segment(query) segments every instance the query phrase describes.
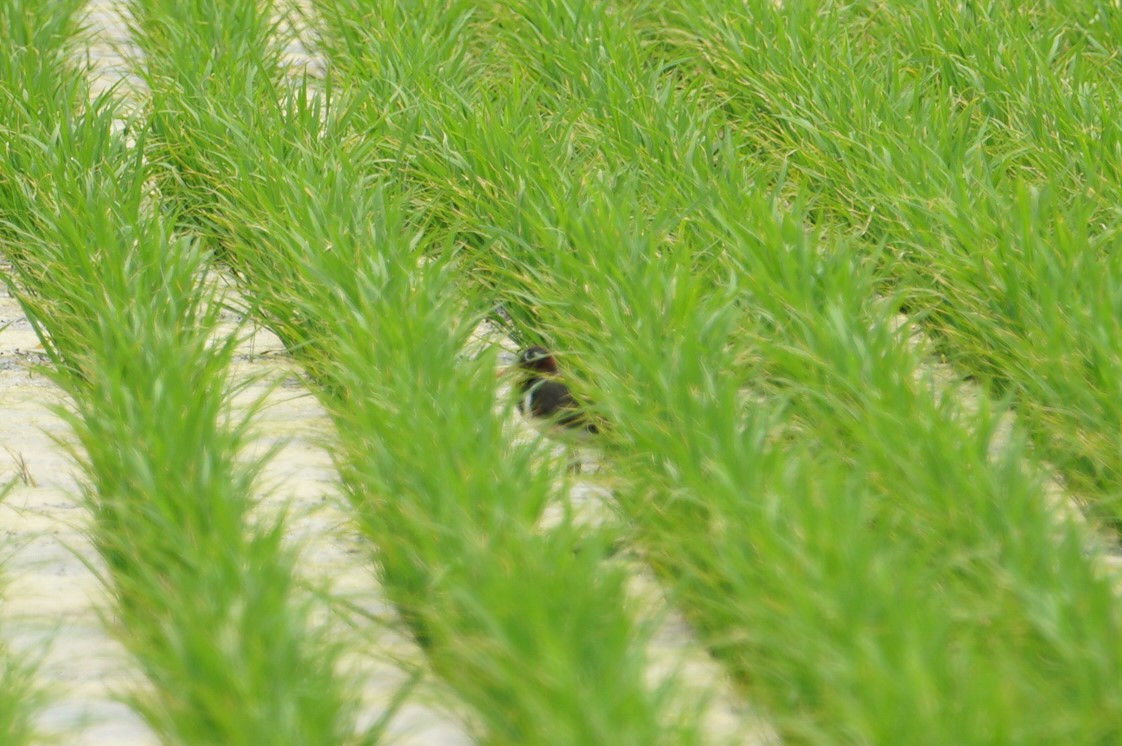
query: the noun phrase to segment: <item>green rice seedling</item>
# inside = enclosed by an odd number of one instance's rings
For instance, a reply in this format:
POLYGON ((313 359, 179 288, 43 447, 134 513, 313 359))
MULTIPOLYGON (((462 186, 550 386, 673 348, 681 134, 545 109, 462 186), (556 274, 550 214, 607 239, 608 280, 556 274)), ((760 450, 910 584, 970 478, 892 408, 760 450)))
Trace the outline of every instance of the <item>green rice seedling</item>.
MULTIPOLYGON (((216 168, 229 168, 222 161, 231 147, 225 132, 207 127, 214 122, 215 100, 237 107, 240 121, 252 125, 266 106, 279 76, 285 38, 283 21, 275 2, 228 2, 212 0, 195 0, 169 5, 152 0, 128 0, 123 17, 138 51, 132 64, 139 79, 162 84, 149 87, 145 119, 147 152, 164 167, 154 170, 165 203, 174 207, 184 225, 204 237, 212 237, 217 229, 207 208, 214 199, 193 199, 217 187, 207 177, 216 168), (188 127, 198 148, 188 148, 180 133, 188 127), (148 50, 161 50, 161 54, 139 55, 148 50), (178 108, 185 102, 191 103, 184 109, 178 108)), ((288 143, 274 141, 270 144, 282 152, 288 143)))
MULTIPOLYGON (((482 95, 462 118, 435 90, 429 108, 442 110, 443 148, 416 163, 434 190, 446 183, 464 231, 491 238, 493 250, 472 255, 476 270, 533 306, 539 329, 588 376, 573 383, 611 424, 613 455, 631 479, 618 498, 653 566, 674 583, 703 636, 790 738, 819 742, 1083 742, 1111 738, 1117 719, 1111 640, 1118 628, 1118 602, 1085 554, 1081 534, 1052 515, 1041 493, 1038 462, 1017 439, 994 443, 999 410, 983 398, 976 413, 935 391, 894 320, 895 303, 879 293, 899 267, 883 249, 807 233, 804 224, 830 213, 848 217, 858 201, 799 172, 793 184, 726 160, 727 178, 684 170, 680 182, 651 194, 642 178, 601 168, 614 155, 570 148, 558 119, 596 126, 594 96, 594 56, 565 51, 578 46, 571 37, 548 62, 564 67, 564 75, 543 72, 542 90, 562 89, 534 119, 538 80, 490 84, 516 94, 492 102, 482 95)), ((839 143, 826 133, 799 157, 846 178, 839 143)), ((633 173, 646 175, 646 151, 614 154, 633 173)), ((717 155, 734 155, 748 137, 734 130, 717 155)), ((813 92, 829 102, 848 95, 844 90, 813 92)), ((595 48, 606 39, 576 26, 595 48)), ((540 12, 560 14, 576 6, 562 3, 540 12)), ((667 106, 694 106, 687 97, 667 106)), ((809 10, 799 21, 819 23, 809 10)))
MULTIPOLYGON (((735 213, 711 213, 738 231, 726 237, 728 284, 715 286, 692 266, 694 248, 662 242, 612 214, 631 197, 614 191, 598 206, 590 199, 564 232, 598 259, 573 251, 554 274, 540 266, 520 292, 537 295, 551 337, 586 366, 591 384, 584 388, 621 441, 615 455, 631 479, 616 495, 652 565, 675 584, 683 604, 706 639, 787 736, 822 742, 844 737, 864 742, 987 742, 996 731, 1017 742, 1080 741, 1112 732, 1115 657, 1106 654, 1120 618, 1110 584, 1097 575, 1074 527, 1058 527, 1016 441, 991 455, 995 416, 984 411, 969 418, 917 379, 917 363, 872 297, 873 275, 841 247, 811 245, 793 220, 776 219, 773 206, 737 199, 735 213), (560 302, 579 293, 580 306, 560 302)), ((541 237, 556 235, 558 226, 544 226, 541 237)))
MULTIPOLYGON (((471 709, 467 719, 485 744, 683 743, 694 739, 688 724, 662 713, 663 693, 650 691, 644 680, 643 635, 625 605, 622 570, 602 563, 611 538, 565 520, 547 528, 539 524, 546 504, 559 498, 555 469, 534 459, 535 446, 512 446, 494 409, 494 358, 464 355, 478 308, 456 278, 451 241, 416 208, 424 199, 403 184, 371 176, 384 153, 383 131, 353 112, 369 113, 378 99, 361 87, 328 106, 301 87, 289 97, 275 91, 252 120, 241 119, 241 100, 227 100, 219 90, 209 90, 205 121, 197 127, 168 127, 160 152, 191 152, 208 165, 199 182, 176 185, 207 214, 254 313, 278 333, 301 364, 337 425, 337 459, 343 483, 387 590, 431 665, 471 709), (213 153, 208 133, 225 133, 226 143, 213 153)), ((179 85, 152 73, 147 82, 166 113, 188 121, 200 113, 179 85)), ((148 58, 189 51, 148 46, 144 36, 138 37, 148 58)), ((134 23, 141 28, 158 9, 136 4, 134 23)), ((410 132, 385 126, 387 136, 404 142, 410 132)))
POLYGON ((905 257, 894 280, 910 288, 912 306, 929 312, 929 326, 945 337, 947 354, 966 370, 1014 397, 1037 446, 1101 515, 1118 524, 1117 365, 1107 343, 1117 318, 1113 289, 1120 279, 1109 248, 1116 238, 1118 62, 1105 50, 1112 23, 1094 3, 1059 9, 1045 4, 965 9, 947 2, 873 12, 861 5, 829 5, 811 10, 759 2, 730 13, 725 3, 667 4, 661 36, 694 62, 708 88, 746 123, 745 134, 773 152, 787 153, 793 178, 814 185, 821 216, 905 257))
MULTIPOLYGON (((230 415, 233 388, 225 375, 235 340, 213 340, 221 304, 205 275, 210 257, 197 242, 172 235, 171 220, 149 210, 151 170, 114 127, 115 102, 104 96, 90 102, 81 71, 70 67, 62 54, 39 55, 66 42, 60 32, 22 57, 28 74, 17 67, 7 76, 2 99, 9 157, 0 166, 6 253, 15 268, 10 283, 55 365, 51 374, 73 399, 64 413, 75 431, 75 457, 87 475, 86 504, 92 518, 88 532, 104 566, 103 578, 114 599, 106 618, 147 677, 148 687, 129 695, 133 704, 163 741, 182 743, 366 743, 352 733, 355 702, 334 675, 339 649, 310 626, 308 602, 295 600, 292 550, 282 547, 283 517, 250 520, 253 479, 264 460, 246 461, 241 455, 248 421, 230 415)), ((57 19, 33 18, 39 3, 24 3, 24 29, 50 28, 57 19)))
MULTIPOLYGON (((565 523, 543 531, 536 527, 547 499, 557 499, 551 470, 535 464, 530 447, 511 450, 494 411, 492 357, 466 362, 461 356, 470 326, 452 321, 465 311, 450 274, 438 264, 420 272, 405 229, 399 238, 370 236, 380 248, 379 254, 359 263, 351 251, 347 263, 323 260, 313 287, 303 287, 305 316, 313 303, 321 309, 315 318, 330 320, 335 341, 313 358, 313 370, 325 370, 339 399, 326 401, 337 417, 341 449, 340 466, 361 526, 377 546, 376 557, 390 592, 435 669, 482 719, 481 741, 492 743, 613 743, 680 742, 684 734, 660 730, 657 699, 646 692, 636 631, 624 607, 621 571, 600 565, 611 536, 599 537, 565 523), (353 288, 357 279, 358 289, 341 308, 316 295, 314 288, 353 288)), ((374 224, 393 227, 401 220, 390 212, 374 224)))
MULTIPOLYGON (((35 90, 53 86, 66 87, 53 78, 54 71, 64 63, 71 50, 69 43, 77 28, 77 3, 71 0, 43 3, 9 3, 0 8, 0 43, 6 51, 0 60, 0 110, 10 111, 13 98, 28 79, 35 90)), ((0 645, 0 741, 17 746, 38 742, 40 737, 34 721, 37 714, 51 696, 36 682, 36 662, 41 653, 33 651, 18 653, 5 643, 0 645)), ((19 206, 19 186, 11 180, 8 168, 0 171, 0 243, 6 243, 17 225, 28 222, 29 216, 19 206)), ((0 135, 6 140, 18 136, 20 119, 5 117, 5 123, 0 126, 0 135)), ((5 499, 17 482, 18 476, 0 488, 0 500, 5 499)), ((4 153, 5 160, 17 161, 19 150, 7 146, 4 153)), ((50 97, 36 103, 45 109, 53 102, 50 97)))

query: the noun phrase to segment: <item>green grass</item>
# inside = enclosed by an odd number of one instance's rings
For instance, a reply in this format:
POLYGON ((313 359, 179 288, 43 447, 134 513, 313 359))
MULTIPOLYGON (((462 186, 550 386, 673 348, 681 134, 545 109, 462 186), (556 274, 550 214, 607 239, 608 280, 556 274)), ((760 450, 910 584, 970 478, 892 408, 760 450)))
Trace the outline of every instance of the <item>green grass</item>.
POLYGON ((886 248, 902 260, 889 270, 887 281, 904 288, 913 311, 924 314, 951 361, 1014 399, 1038 449, 1059 467, 1073 488, 1114 523, 1119 517, 1119 408, 1118 303, 1114 289, 1122 275, 1111 246, 1117 241, 1118 153, 1118 63, 1110 53, 1112 20, 1095 2, 1061 6, 1045 3, 963 10, 942 1, 898 10, 828 4, 810 13, 759 2, 742 14, 729 14, 722 2, 668 5, 652 31, 692 67, 713 98, 735 113, 749 143, 785 155, 790 174, 814 194, 814 218, 843 232, 860 231, 861 243, 886 248))
MULTIPOLYGON (((1046 508, 1039 481, 1042 467, 1016 431, 1006 444, 992 441, 1001 409, 982 392, 976 413, 936 394, 893 315, 913 295, 896 285, 916 270, 880 240, 832 226, 826 207, 845 214, 856 202, 823 196, 832 170, 847 176, 833 140, 776 143, 718 107, 721 92, 688 58, 668 61, 646 51, 673 48, 674 31, 600 3, 501 3, 474 12, 459 54, 493 44, 478 68, 446 66, 400 96, 422 112, 426 134, 403 160, 473 250, 464 268, 532 320, 533 330, 564 352, 583 392, 614 425, 609 450, 628 482, 617 498, 649 560, 669 583, 713 650, 786 736, 796 741, 880 743, 1097 742, 1115 731, 1119 703, 1111 641, 1120 625, 1116 598, 1085 557, 1075 528, 1062 528, 1046 508), (823 173, 792 168, 812 159, 823 173)), ((354 51, 394 47, 432 33, 361 21, 340 25, 335 2, 325 4, 326 44, 345 74, 376 80, 404 65, 377 65, 354 51)), ((853 85, 827 76, 815 94, 854 114, 853 85)), ((843 33, 815 16, 792 13, 826 39, 843 33)), ((754 22, 714 3, 714 17, 754 22)), ((791 43, 775 23, 773 44, 791 43)), ((690 5, 673 19, 695 21, 690 5)), ((770 39, 766 25, 751 38, 770 39)), ((809 31, 802 54, 813 52, 809 31)))
MULTIPOLYGON (((141 152, 107 135, 75 139, 68 161, 22 145, 0 176, 9 240, 28 307, 78 402, 78 429, 93 454, 170 416, 153 392, 127 405, 118 359, 131 354, 148 382, 173 359, 160 392, 224 391, 229 348, 209 348, 215 301, 199 278, 216 262, 235 277, 249 312, 279 335, 336 426, 332 446, 343 490, 391 601, 456 700, 449 703, 483 743, 689 743, 704 739, 671 705, 677 684, 654 690, 644 681, 646 629, 624 598, 625 572, 607 550, 621 540, 654 570, 711 653, 787 743, 1115 743, 1122 734, 1122 607, 1087 528, 1051 508, 1044 484, 1054 470, 1086 508, 1091 527, 1118 535, 1122 447, 1118 292, 1119 104, 1116 15, 1100 3, 1002 5, 676 1, 504 0, 500 2, 316 0, 301 12, 329 70, 325 81, 290 77, 283 68, 283 9, 270 3, 131 0, 128 5, 145 93, 141 152), (544 507, 567 498, 563 466, 506 432, 510 402, 495 403, 494 351, 478 352, 470 333, 496 302, 510 311, 518 338, 556 349, 572 387, 606 425, 600 443, 619 521, 596 531, 569 521, 543 528, 544 507), (97 276, 109 299, 133 295, 153 302, 124 310, 74 290, 105 262, 78 248, 91 229, 131 269, 97 276), (32 263, 44 247, 70 247, 49 264, 32 263), (146 215, 147 183, 158 187, 158 210, 146 215), (974 382, 947 382, 939 360, 974 382), (10 238, 41 235, 28 249, 10 238)), ((226 399, 214 396, 188 439, 238 495, 253 474, 234 463, 244 425, 220 423, 226 399)), ((110 108, 81 109, 78 89, 43 99, 69 132, 107 131, 110 108)), ((141 481, 148 463, 91 463, 91 474, 127 486, 141 481)), ((141 578, 175 564, 189 541, 169 553, 134 558, 141 578)), ((231 539, 243 558, 277 538, 278 524, 254 539, 231 539)), ((233 536, 248 535, 235 510, 233 536)))
POLYGON ((178 743, 343 743, 352 738, 355 695, 334 672, 340 649, 310 625, 308 601, 296 599, 293 551, 282 546, 283 515, 250 518, 254 478, 264 460, 244 457, 248 420, 231 412, 231 398, 237 389, 226 375, 236 338, 216 339, 221 302, 207 278, 210 257, 194 239, 173 234, 174 217, 153 209, 149 185, 154 172, 114 128, 117 106, 109 96, 90 101, 83 72, 67 62, 75 5, 26 3, 18 10, 30 29, 41 25, 42 41, 18 61, 4 78, 3 117, 8 157, 2 167, 5 250, 15 269, 10 283, 53 363, 52 375, 73 400, 63 412, 75 431, 75 455, 87 478, 85 503, 90 515, 89 536, 104 566, 103 579, 114 601, 106 619, 148 679, 129 699, 162 741, 178 743))
MULTIPOLYGON (((48 97, 38 103, 45 112, 59 98, 65 98, 69 92, 64 84, 54 78, 54 73, 72 50, 69 43, 75 32, 77 3, 72 0, 58 0, 44 3, 8 3, 0 8, 0 45, 5 51, 0 57, 0 111, 9 114, 18 97, 16 92, 28 87, 39 90, 58 85, 58 97, 48 97)), ((40 653, 16 653, 8 643, 0 643, 0 741, 18 746, 36 743, 42 738, 34 721, 42 706, 50 701, 51 694, 36 679, 37 668, 34 664, 40 653)), ((0 244, 7 246, 24 214, 10 214, 10 207, 21 200, 20 187, 11 173, 19 164, 19 149, 8 144, 4 152, 5 165, 0 168, 0 244)), ((20 133, 21 119, 5 117, 5 123, 0 126, 0 136, 7 141, 20 133)), ((0 500, 7 498, 15 483, 14 479, 0 490, 0 500)), ((15 547, 5 547, 4 558, 8 557, 15 547)), ((0 580, 0 598, 3 588, 5 578, 0 580)))
POLYGON ((306 81, 285 82, 277 65, 276 44, 263 23, 247 24, 223 61, 234 73, 218 79, 196 74, 178 59, 220 45, 209 29, 231 29, 243 16, 234 4, 221 9, 204 5, 172 11, 162 4, 135 2, 130 6, 135 37, 146 56, 143 69, 160 122, 149 148, 154 159, 175 169, 165 186, 199 216, 243 288, 251 310, 280 336, 301 364, 337 427, 335 454, 342 482, 390 597, 435 671, 469 707, 468 723, 484 744, 688 743, 689 727, 663 711, 664 692, 649 690, 644 680, 642 632, 624 603, 622 570, 601 563, 611 537, 588 536, 566 520, 546 530, 538 525, 547 502, 559 499, 556 464, 535 461, 538 448, 511 445, 494 410, 494 355, 464 356, 480 304, 456 280, 455 244, 426 210, 416 210, 424 193, 387 180, 379 167, 410 134, 379 126, 377 83, 354 88, 336 99, 310 99, 306 81))

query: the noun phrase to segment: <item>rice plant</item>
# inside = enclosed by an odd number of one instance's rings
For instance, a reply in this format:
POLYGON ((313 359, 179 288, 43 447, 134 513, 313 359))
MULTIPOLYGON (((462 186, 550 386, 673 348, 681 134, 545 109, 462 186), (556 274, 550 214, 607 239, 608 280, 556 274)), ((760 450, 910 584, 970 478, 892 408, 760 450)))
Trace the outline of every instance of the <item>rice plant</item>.
POLYGON ((50 373, 73 400, 63 413, 74 429, 74 455, 88 480, 84 500, 90 515, 89 536, 100 557, 102 577, 113 599, 104 616, 146 675, 147 686, 130 694, 131 702, 162 740, 179 743, 341 743, 352 739, 354 700, 334 673, 339 649, 309 624, 309 602, 295 599, 292 550, 282 546, 283 516, 250 519, 254 477, 263 461, 243 456, 248 420, 231 415, 232 387, 226 373, 235 340, 214 338, 221 302, 207 278, 210 255, 197 240, 174 234, 175 217, 153 208, 150 167, 114 124, 120 110, 110 96, 90 100, 82 70, 70 64, 65 51, 74 29, 74 4, 23 3, 9 28, 41 34, 5 76, 4 107, 7 159, 3 162, 5 251, 15 270, 9 281, 53 363, 50 373))
POLYGON ((1115 540, 1119 523, 1119 349, 1117 13, 1097 2, 1019 4, 540 0, 318 0, 292 8, 264 1, 127 2, 138 71, 148 84, 132 147, 112 132, 113 101, 88 102, 81 74, 65 65, 73 2, 8 23, 13 45, 59 51, 1 61, 6 147, 0 178, 5 249, 17 268, 13 282, 72 396, 94 527, 119 604, 120 632, 158 687, 142 706, 167 739, 253 743, 271 718, 278 734, 346 740, 352 704, 331 672, 338 650, 307 630, 304 607, 290 599, 292 556, 278 546, 284 523, 247 521, 254 468, 238 458, 246 423, 228 418, 227 342, 213 343, 217 299, 204 275, 217 269, 234 277, 249 315, 277 333, 334 422, 331 448, 352 513, 399 617, 453 697, 446 703, 484 744, 702 743, 696 719, 673 708, 676 681, 652 688, 642 652, 649 632, 627 600, 619 550, 649 565, 742 694, 789 743, 1105 743, 1117 740, 1122 719, 1117 582, 1100 536, 1115 540), (549 347, 599 433, 596 444, 617 515, 596 529, 573 520, 563 460, 512 437, 493 351, 474 334, 497 304, 519 342, 549 347), (238 732, 206 695, 227 658, 285 685, 238 732), (298 14, 328 70, 320 80, 284 68, 289 13, 298 14), (171 637, 153 609, 220 635, 171 637), (253 659, 243 646, 266 621, 271 656, 253 659), (215 601, 187 615, 186 593, 215 601))
MULTIPOLYGON (((711 647, 788 738, 818 742, 947 743, 1091 741, 1113 731, 1117 716, 1111 645, 1120 618, 1113 592, 1084 552, 1085 533, 1051 513, 1040 486, 1044 467, 1018 434, 996 441, 1001 404, 984 396, 970 407, 932 382, 897 315, 914 296, 892 292, 894 279, 913 272, 905 258, 828 220, 835 211, 857 222, 850 192, 824 193, 831 176, 850 176, 838 153, 849 129, 781 144, 797 153, 776 152, 774 128, 757 132, 738 117, 758 84, 730 74, 718 85, 685 55, 708 53, 713 40, 653 24, 649 8, 559 1, 552 3, 502 3, 475 10, 470 23, 496 47, 481 68, 507 77, 480 82, 471 75, 403 93, 431 118, 410 159, 410 171, 475 246, 466 267, 516 309, 528 335, 546 339, 586 376, 574 384, 612 426, 608 446, 627 481, 618 501, 650 563, 671 583, 711 647)), ((844 45, 847 30, 835 14, 770 6, 738 10, 714 2, 712 20, 687 4, 672 6, 671 20, 687 23, 762 23, 751 35, 778 48, 756 64, 815 56, 819 64, 798 68, 800 84, 841 112, 861 117, 846 64, 830 67, 808 30, 844 45)), ((377 79, 384 73, 362 53, 399 46, 402 33, 362 20, 340 25, 325 45, 349 74, 377 79), (366 28, 365 47, 353 39, 366 28)), ((831 51, 864 72, 855 48, 831 51)), ((329 2, 323 21, 336 24, 343 2, 329 2)), ((737 36, 717 36, 731 55, 737 36)))
POLYGON ((341 480, 391 599, 433 668, 469 708, 466 719, 483 743, 677 743, 691 740, 690 726, 660 712, 664 693, 649 690, 644 679, 641 632, 624 602, 622 570, 602 563, 611 538, 579 529, 567 520, 545 529, 539 523, 546 504, 561 499, 555 464, 536 460, 539 448, 512 445, 495 410, 494 355, 465 355, 481 307, 468 286, 456 281, 455 239, 421 208, 424 196, 373 168, 411 135, 398 129, 379 129, 368 117, 379 103, 376 82, 334 98, 303 80, 287 84, 272 64, 275 41, 262 26, 244 29, 263 50, 233 60, 236 81, 260 75, 253 91, 184 75, 174 58, 218 45, 207 29, 231 27, 217 20, 191 24, 160 4, 132 3, 133 28, 149 62, 143 71, 167 125, 155 134, 150 153, 175 169, 167 188, 208 216, 207 224, 257 317, 277 332, 301 365, 337 426, 335 449, 341 480), (202 117, 193 96, 205 90, 206 114, 202 117), (155 45, 153 28, 175 30, 155 45))

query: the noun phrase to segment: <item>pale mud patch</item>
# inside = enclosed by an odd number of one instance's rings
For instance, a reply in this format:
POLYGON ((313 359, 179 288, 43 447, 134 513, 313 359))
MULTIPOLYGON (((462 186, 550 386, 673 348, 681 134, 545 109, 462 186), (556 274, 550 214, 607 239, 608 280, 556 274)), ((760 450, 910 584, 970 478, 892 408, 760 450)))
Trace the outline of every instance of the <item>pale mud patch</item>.
POLYGON ((88 31, 89 41, 84 61, 90 64, 89 80, 92 95, 97 96, 117 86, 127 99, 130 93, 145 90, 144 81, 133 75, 124 53, 129 47, 128 29, 114 3, 101 0, 92 0, 86 5, 84 22, 88 31))

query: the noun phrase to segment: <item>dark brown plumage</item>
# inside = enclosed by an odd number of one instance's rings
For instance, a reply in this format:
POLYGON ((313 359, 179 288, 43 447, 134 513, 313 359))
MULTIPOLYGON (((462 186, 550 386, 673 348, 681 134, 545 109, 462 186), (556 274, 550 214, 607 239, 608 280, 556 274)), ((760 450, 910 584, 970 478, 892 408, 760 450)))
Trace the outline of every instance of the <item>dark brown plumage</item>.
POLYGON ((585 435, 596 434, 598 429, 595 423, 589 420, 567 386, 558 380, 556 360, 547 350, 539 346, 532 346, 522 351, 518 356, 517 365, 523 377, 518 385, 520 397, 518 404, 519 411, 529 418, 531 422, 549 434, 585 435))

